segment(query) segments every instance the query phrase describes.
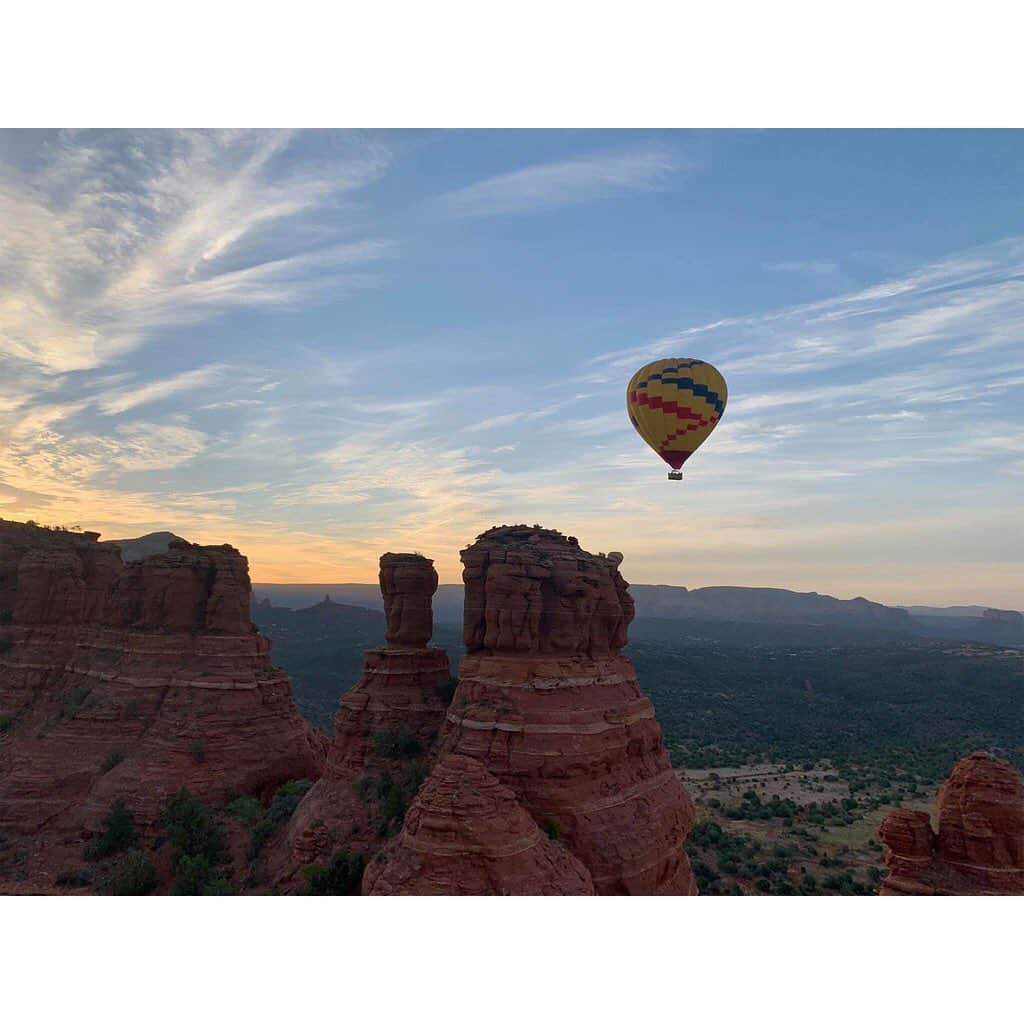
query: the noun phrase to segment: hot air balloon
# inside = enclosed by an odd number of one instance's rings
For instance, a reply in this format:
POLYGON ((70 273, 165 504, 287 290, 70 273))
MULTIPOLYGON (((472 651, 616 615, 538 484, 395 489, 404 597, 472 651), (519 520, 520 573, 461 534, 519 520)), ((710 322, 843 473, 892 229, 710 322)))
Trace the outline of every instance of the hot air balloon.
POLYGON ((685 462, 707 438, 721 419, 727 400, 726 381, 713 365, 696 359, 674 358, 655 361, 641 368, 629 382, 626 396, 629 419, 642 438, 671 468, 667 478, 674 480, 682 479, 681 468, 685 462))

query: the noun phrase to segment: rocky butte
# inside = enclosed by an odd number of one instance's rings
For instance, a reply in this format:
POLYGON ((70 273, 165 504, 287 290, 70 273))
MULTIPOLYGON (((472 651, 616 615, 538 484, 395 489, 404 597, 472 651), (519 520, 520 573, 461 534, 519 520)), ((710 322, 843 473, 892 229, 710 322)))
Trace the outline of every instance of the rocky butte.
POLYGON ((99 534, 51 530, 0 519, 0 829, 24 844, 25 874, 30 877, 70 861, 80 863, 82 846, 118 798, 125 801, 143 832, 157 822, 169 797, 185 785, 203 801, 220 802, 241 792, 265 795, 285 779, 319 776, 325 739, 304 722, 292 701, 289 678, 270 664, 270 644, 250 621, 250 583, 246 559, 232 546, 199 546, 173 538, 164 551, 126 563, 117 544, 98 542, 99 534))
POLYGON ((887 847, 886 862, 889 873, 879 889, 880 895, 979 895, 1024 894, 1024 781, 1009 763, 984 752, 975 752, 959 761, 938 793, 936 808, 937 831, 933 831, 929 816, 924 812, 902 809, 891 812, 882 823, 878 834, 887 847))
POLYGON ((420 555, 387 553, 381 557, 379 576, 387 623, 385 647, 367 651, 361 680, 342 697, 322 776, 300 803, 282 840, 269 852, 274 874, 285 887, 300 880, 297 868, 328 857, 338 846, 365 853, 375 849, 399 828, 407 806, 425 776, 448 703, 450 671, 446 651, 428 645, 432 634, 432 596, 439 582, 432 561, 420 555))
POLYGON ((592 555, 560 532, 519 525, 492 528, 462 552, 465 588, 464 639, 467 652, 461 663, 458 684, 440 740, 441 752, 477 760, 496 781, 513 792, 536 823, 563 844, 587 870, 599 895, 691 895, 697 892, 685 849, 695 807, 672 769, 652 704, 640 691, 633 665, 622 653, 634 606, 618 567, 621 556, 592 555))

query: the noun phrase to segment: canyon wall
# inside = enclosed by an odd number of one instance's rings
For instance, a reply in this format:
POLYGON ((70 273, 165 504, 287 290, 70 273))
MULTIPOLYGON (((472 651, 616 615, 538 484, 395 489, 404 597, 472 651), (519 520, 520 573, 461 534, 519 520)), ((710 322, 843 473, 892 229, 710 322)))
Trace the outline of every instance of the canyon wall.
POLYGON ((59 531, 0 521, 0 830, 47 840, 36 845, 52 851, 52 838, 72 849, 97 828, 114 800, 123 798, 143 830, 158 820, 169 797, 184 785, 203 800, 220 802, 238 793, 265 793, 287 779, 319 776, 326 739, 306 725, 292 702, 289 678, 270 664, 270 644, 250 622, 248 561, 233 546, 198 546, 174 539, 164 553, 125 563, 117 545, 100 543, 96 534, 59 531))

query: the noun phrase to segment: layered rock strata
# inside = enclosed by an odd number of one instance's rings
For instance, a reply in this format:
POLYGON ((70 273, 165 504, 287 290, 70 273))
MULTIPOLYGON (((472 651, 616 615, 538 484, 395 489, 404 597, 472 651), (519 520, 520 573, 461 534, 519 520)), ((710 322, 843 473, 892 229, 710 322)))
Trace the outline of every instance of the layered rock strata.
POLYGON ((543 833, 509 788, 499 783, 478 760, 458 755, 447 755, 440 760, 409 809, 402 830, 367 867, 362 884, 363 895, 594 895, 594 885, 586 868, 554 836, 543 833))
POLYGON ((432 621, 430 598, 438 584, 432 561, 419 555, 390 553, 382 556, 380 577, 387 619, 387 647, 367 651, 361 680, 342 697, 322 776, 301 802, 287 829, 285 847, 275 858, 279 877, 294 871, 295 867, 327 856, 338 846, 365 851, 374 849, 400 827, 404 811, 423 778, 447 708, 450 669, 446 651, 428 646, 432 621))
POLYGON ((466 597, 464 635, 467 652, 460 666, 459 682, 440 741, 441 751, 467 756, 480 762, 497 780, 514 791, 537 824, 552 829, 589 871, 598 895, 695 894, 696 889, 685 849, 694 814, 694 805, 672 769, 651 702, 641 693, 631 661, 621 655, 634 606, 618 567, 619 557, 596 556, 581 549, 577 539, 537 527, 515 526, 490 529, 462 553, 466 597))
POLYGON ((383 599, 387 624, 386 643, 389 648, 403 647, 424 648, 432 638, 433 624, 432 599, 438 587, 438 576, 432 561, 420 555, 387 553, 380 558, 379 581, 383 599))
POLYGON ((939 791, 936 806, 937 831, 933 831, 928 814, 901 808, 887 815, 878 832, 887 848, 886 863, 889 873, 880 887, 880 895, 967 895, 1024 894, 1024 781, 1009 763, 981 751, 961 759, 939 791))
POLYGON ((0 829, 15 833, 65 835, 80 843, 82 831, 96 830, 115 799, 124 799, 142 830, 159 819, 168 797, 185 785, 203 800, 218 802, 238 793, 263 793, 289 778, 318 776, 326 740, 305 723, 292 702, 289 677, 271 665, 270 644, 249 621, 250 586, 246 559, 231 546, 200 546, 174 540, 166 553, 125 564, 116 545, 98 543, 98 534, 80 534, 0 521, 0 641, 0 829))

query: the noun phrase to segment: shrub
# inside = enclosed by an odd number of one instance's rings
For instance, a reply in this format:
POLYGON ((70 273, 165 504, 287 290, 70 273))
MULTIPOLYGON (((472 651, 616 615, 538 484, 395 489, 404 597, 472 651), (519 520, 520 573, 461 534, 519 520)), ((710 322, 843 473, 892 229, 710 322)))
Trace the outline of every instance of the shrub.
POLYGON ((104 831, 87 846, 85 856, 89 859, 103 859, 128 848, 136 841, 136 835, 133 816, 121 798, 112 803, 111 811, 103 821, 104 831))
POLYGON ((81 869, 64 871, 58 874, 55 880, 55 886, 63 888, 77 888, 86 887, 92 885, 94 878, 92 871, 81 869))
POLYGON ((236 895, 236 891, 224 868, 217 867, 205 853, 192 856, 184 854, 177 859, 175 878, 171 895, 192 896, 217 896, 236 895))
POLYGON ((361 881, 365 866, 365 857, 361 854, 354 854, 346 848, 336 852, 327 867, 316 865, 307 867, 304 872, 308 883, 303 895, 318 896, 349 896, 358 894, 361 881))
POLYGON ((184 854, 177 859, 175 878, 172 890, 172 895, 186 896, 197 896, 202 894, 204 889, 214 879, 214 870, 207 856, 203 854, 192 855, 184 854))
POLYGON ((553 819, 549 818, 545 823, 544 827, 548 837, 552 840, 557 840, 559 835, 559 828, 557 823, 553 819))
POLYGON ((125 757, 124 751, 118 750, 110 752, 101 764, 100 769, 101 773, 105 774, 124 761, 125 757))
POLYGON ((150 894, 156 887, 156 873, 153 864, 145 853, 137 849, 131 849, 116 861, 104 882, 103 891, 112 896, 142 896, 150 894))
POLYGON ((266 843, 275 830, 275 826, 269 818, 263 818, 252 830, 247 851, 247 860, 251 863, 258 859, 266 843))
POLYGON ((8 731, 14 724, 16 719, 14 715, 2 715, 0 718, 0 733, 8 731))
POLYGON ((454 677, 450 677, 447 681, 437 683, 435 686, 435 692, 439 699, 447 705, 451 703, 459 681, 454 677))
POLYGON ((422 747, 419 741, 413 736, 407 733, 382 731, 374 734, 373 741, 375 753, 379 756, 391 759, 412 758, 422 753, 422 747))
POLYGON ((201 738, 198 738, 191 743, 190 752, 193 759, 196 763, 203 763, 206 761, 207 751, 205 740, 201 738))
POLYGON ((281 824, 289 819, 305 794, 312 786, 312 781, 305 779, 289 781, 277 789, 273 798, 268 813, 270 819, 275 827, 281 824))
POLYGON ((266 843, 277 828, 291 817, 305 793, 312 787, 312 781, 305 779, 291 780, 278 788, 273 797, 268 811, 264 813, 258 801, 251 797, 243 797, 236 800, 228 807, 228 812, 246 821, 253 826, 247 851, 247 859, 251 863, 258 859, 266 843))
POLYGON ((378 794, 381 801, 381 819, 378 824, 377 833, 380 838, 392 831, 392 825, 398 826, 404 818, 406 807, 406 797, 402 787, 392 780, 390 776, 386 775, 381 778, 378 794))
POLYGON ((214 877, 203 889, 200 895, 205 896, 233 896, 238 895, 235 887, 228 878, 221 874, 214 877))
POLYGON ((82 711, 94 705, 95 701, 90 687, 77 687, 69 690, 63 695, 61 713, 64 718, 73 718, 82 711))
POLYGON ((223 832, 220 826, 215 822, 209 809, 194 797, 186 787, 169 800, 165 814, 165 823, 168 839, 176 851, 176 858, 204 856, 211 865, 222 863, 226 858, 223 832))
POLYGON ((374 797, 376 790, 376 779, 371 775, 364 774, 358 777, 353 783, 353 789, 357 796, 364 802, 368 802, 374 797))
POLYGON ((426 773, 421 764, 412 764, 407 768, 404 784, 406 792, 414 795, 422 784, 426 777, 426 773))
POLYGON ((237 798, 227 805, 226 810, 229 815, 251 826, 257 824, 264 816, 264 809, 260 801, 250 795, 246 795, 237 798))
POLYGON ((5 625, 13 623, 13 611, 10 609, 0 609, 0 625, 5 625))

